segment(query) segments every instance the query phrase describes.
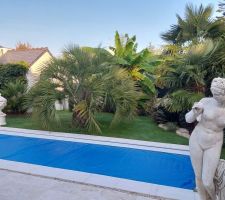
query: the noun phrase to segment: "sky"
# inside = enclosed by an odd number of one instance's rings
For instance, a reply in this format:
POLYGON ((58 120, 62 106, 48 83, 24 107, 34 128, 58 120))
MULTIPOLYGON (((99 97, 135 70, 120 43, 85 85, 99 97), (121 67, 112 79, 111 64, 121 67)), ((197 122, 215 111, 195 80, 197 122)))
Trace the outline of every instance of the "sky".
POLYGON ((218 4, 218 0, 128 0, 0 0, 0 45, 13 48, 17 42, 28 42, 34 47, 48 47, 53 54, 57 56, 69 44, 76 44, 80 46, 87 46, 96 47, 100 45, 104 47, 112 46, 114 42, 114 35, 116 30, 123 34, 127 33, 131 36, 136 35, 138 44, 140 49, 147 47, 150 43, 158 48, 164 43, 160 37, 161 33, 169 29, 170 25, 176 23, 176 14, 183 16, 186 3, 192 3, 195 5, 206 5, 210 4, 214 5, 215 12, 218 4))

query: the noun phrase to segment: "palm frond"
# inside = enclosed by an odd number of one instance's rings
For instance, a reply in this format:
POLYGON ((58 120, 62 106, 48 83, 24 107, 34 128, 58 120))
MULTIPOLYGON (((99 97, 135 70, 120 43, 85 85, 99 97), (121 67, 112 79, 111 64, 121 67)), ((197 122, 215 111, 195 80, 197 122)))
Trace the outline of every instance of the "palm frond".
POLYGON ((38 122, 41 126, 48 129, 56 124, 59 125, 60 123, 55 107, 55 101, 58 100, 58 95, 59 91, 56 90, 56 85, 46 80, 47 81, 41 81, 35 85, 35 86, 30 89, 25 99, 24 104, 25 104, 27 108, 32 108, 32 115, 34 120, 38 122))
POLYGON ((197 93, 189 91, 183 90, 177 90, 166 97, 162 99, 161 104, 164 107, 170 112, 178 112, 190 110, 194 103, 195 102, 197 102, 204 97, 204 94, 202 93, 197 93))
POLYGON ((136 112, 137 105, 137 101, 141 98, 143 94, 142 93, 138 91, 138 88, 135 81, 131 79, 127 70, 120 68, 113 68, 109 73, 104 76, 104 80, 108 82, 109 83, 106 90, 107 91, 105 97, 110 97, 111 101, 115 106, 115 114, 111 123, 111 126, 115 125, 122 121, 127 119, 130 120, 135 116, 136 112), (116 85, 116 88, 111 86, 116 85))
POLYGON ((179 25, 171 25, 170 30, 168 30, 168 31, 161 34, 161 37, 164 41, 169 42, 174 44, 178 42, 178 37, 180 33, 181 29, 179 25))

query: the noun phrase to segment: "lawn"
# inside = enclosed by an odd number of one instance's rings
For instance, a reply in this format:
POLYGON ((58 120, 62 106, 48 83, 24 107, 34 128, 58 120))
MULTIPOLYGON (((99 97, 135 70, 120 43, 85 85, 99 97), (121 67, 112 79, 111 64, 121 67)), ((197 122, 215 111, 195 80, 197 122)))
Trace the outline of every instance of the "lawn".
MULTIPOLYGON (((101 136, 114 137, 142 140, 149 141, 166 143, 181 144, 188 145, 188 139, 178 136, 174 132, 166 131, 160 128, 153 122, 151 118, 147 117, 137 116, 132 123, 122 123, 116 127, 109 128, 109 124, 112 118, 112 114, 106 113, 99 113, 97 116, 102 125, 102 132, 101 136)), ((36 122, 32 120, 30 116, 7 116, 7 127, 12 127, 30 129, 45 130, 39 126, 36 122)), ((54 131, 72 133, 90 134, 84 131, 77 128, 73 127, 71 123, 72 113, 63 111, 60 111, 59 114, 61 121, 61 126, 56 125, 49 130, 54 131)), ((223 148, 222 157, 225 158, 225 150, 223 148)), ((92 134, 93 135, 100 135, 98 134, 92 134)))

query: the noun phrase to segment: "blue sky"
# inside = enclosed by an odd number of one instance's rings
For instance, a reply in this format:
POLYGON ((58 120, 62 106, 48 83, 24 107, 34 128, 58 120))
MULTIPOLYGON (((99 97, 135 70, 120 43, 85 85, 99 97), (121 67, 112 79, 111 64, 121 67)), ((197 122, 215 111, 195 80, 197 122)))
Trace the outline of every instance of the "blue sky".
POLYGON ((95 47, 100 44, 105 47, 113 44, 114 34, 117 29, 121 33, 127 33, 131 35, 136 35, 139 46, 139 49, 146 47, 151 43, 156 46, 163 44, 163 42, 160 38, 160 33, 167 30, 171 24, 176 23, 176 13, 182 16, 184 14, 184 10, 186 3, 193 3, 198 6, 201 2, 204 5, 211 3, 216 11, 218 2, 217 0, 129 0, 7 0, 0 3, 1 10, 0 15, 0 45, 13 48, 18 41, 24 42, 28 42, 35 47, 43 47, 47 46, 54 55, 58 55, 59 53, 67 44, 72 43, 82 46, 90 46, 95 47))

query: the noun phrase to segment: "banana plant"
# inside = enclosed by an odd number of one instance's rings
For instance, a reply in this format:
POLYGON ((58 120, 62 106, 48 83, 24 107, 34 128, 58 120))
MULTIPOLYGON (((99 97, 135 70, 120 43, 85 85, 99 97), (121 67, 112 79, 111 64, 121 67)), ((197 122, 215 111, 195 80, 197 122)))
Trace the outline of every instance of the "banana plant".
POLYGON ((156 92, 155 86, 154 83, 154 72, 155 66, 159 65, 161 61, 162 60, 156 59, 156 57, 146 48, 139 52, 137 52, 137 47, 138 45, 136 41, 136 36, 130 37, 129 37, 128 33, 123 36, 119 35, 119 34, 116 30, 115 39, 115 43, 114 47, 110 47, 114 55, 114 60, 113 64, 121 67, 127 69, 133 79, 137 81, 141 87, 147 89, 147 93, 155 94, 156 92))

